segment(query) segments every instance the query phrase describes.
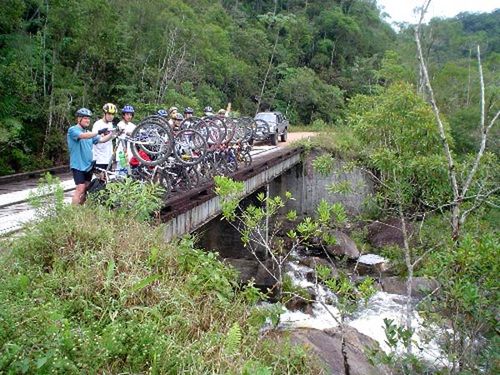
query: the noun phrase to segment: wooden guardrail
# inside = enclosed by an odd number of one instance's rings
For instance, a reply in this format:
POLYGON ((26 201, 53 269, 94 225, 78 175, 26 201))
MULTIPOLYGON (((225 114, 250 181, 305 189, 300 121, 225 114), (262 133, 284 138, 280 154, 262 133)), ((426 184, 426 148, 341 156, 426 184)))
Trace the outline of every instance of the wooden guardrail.
POLYGON ((0 185, 16 181, 20 181, 34 178, 38 178, 47 173, 56 174, 68 172, 70 170, 68 164, 60 166, 32 171, 2 176, 0 176, 0 185))

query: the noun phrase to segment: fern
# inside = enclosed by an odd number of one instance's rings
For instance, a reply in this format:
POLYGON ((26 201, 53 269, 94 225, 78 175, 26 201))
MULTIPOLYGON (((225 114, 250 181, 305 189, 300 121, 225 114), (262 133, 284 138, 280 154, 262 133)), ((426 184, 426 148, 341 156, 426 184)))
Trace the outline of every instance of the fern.
POLYGON ((225 341, 225 350, 227 354, 231 355, 236 354, 239 350, 242 338, 242 334, 241 329, 238 323, 239 322, 235 322, 229 330, 225 341))

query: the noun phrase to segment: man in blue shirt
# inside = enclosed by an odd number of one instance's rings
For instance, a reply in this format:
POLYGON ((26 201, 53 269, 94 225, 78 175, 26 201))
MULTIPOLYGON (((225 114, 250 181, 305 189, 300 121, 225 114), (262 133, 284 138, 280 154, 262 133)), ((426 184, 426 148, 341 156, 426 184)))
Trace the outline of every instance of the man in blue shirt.
POLYGON ((73 173, 73 176, 76 187, 72 199, 72 204, 82 204, 85 202, 86 188, 91 180, 92 176, 93 153, 92 150, 94 144, 107 142, 113 137, 113 133, 108 132, 108 129, 102 129, 97 132, 91 132, 87 130, 90 124, 92 113, 88 108, 81 108, 76 112, 77 124, 68 129, 67 139, 70 156, 70 167, 73 173), (109 134, 101 136, 107 133, 109 134))

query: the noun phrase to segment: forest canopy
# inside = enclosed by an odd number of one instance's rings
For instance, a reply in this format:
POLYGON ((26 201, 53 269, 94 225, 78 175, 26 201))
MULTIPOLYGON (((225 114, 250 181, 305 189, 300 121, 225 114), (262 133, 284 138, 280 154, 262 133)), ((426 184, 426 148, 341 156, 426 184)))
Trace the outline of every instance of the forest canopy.
MULTIPOLYGON (((215 1, 169 0, 152 1, 112 0, 77 0, 59 1, 37 0, 4 0, 0 19, 0 138, 0 175, 60 164, 66 162, 65 131, 74 120, 75 109, 88 106, 98 116, 104 102, 135 105, 138 119, 163 107, 190 106, 199 111, 205 106, 225 107, 229 101, 240 114, 252 115, 256 112, 255 96, 263 92, 261 101, 287 114, 292 124, 308 124, 317 119, 333 124, 343 119, 346 101, 355 94, 373 94, 385 80, 379 71, 386 50, 395 50, 402 58, 400 63, 409 73, 404 79, 414 83, 414 48, 407 29, 397 34, 384 19, 375 0, 248 1, 226 0, 215 1)), ((428 25, 433 31, 429 49, 442 72, 435 77, 451 90, 450 82, 441 74, 464 75, 470 57, 469 46, 479 41, 484 47, 486 69, 493 75, 497 70, 500 44, 497 30, 500 11, 489 14, 461 14, 452 20, 435 20, 428 25)), ((474 115, 456 110, 476 92, 455 93, 456 99, 441 99, 458 118, 474 115)), ((468 148, 468 140, 464 138, 462 147, 468 148)))

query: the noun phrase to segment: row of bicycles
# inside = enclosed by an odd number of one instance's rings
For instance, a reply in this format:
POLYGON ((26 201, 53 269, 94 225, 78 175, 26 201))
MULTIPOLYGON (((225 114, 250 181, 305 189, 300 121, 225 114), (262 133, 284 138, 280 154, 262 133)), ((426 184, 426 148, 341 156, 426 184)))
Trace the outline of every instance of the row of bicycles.
POLYGON ((119 133, 116 139, 115 151, 107 169, 97 171, 103 181, 128 177, 141 181, 149 181, 160 184, 164 189, 166 197, 175 192, 187 191, 211 179, 216 175, 228 175, 252 163, 251 149, 253 142, 266 139, 269 131, 269 125, 264 121, 246 117, 236 118, 212 116, 202 118, 192 117, 186 119, 177 126, 173 126, 163 117, 154 115, 142 120, 130 135, 119 133), (126 165, 120 165, 116 150, 130 150, 134 158, 126 165))

